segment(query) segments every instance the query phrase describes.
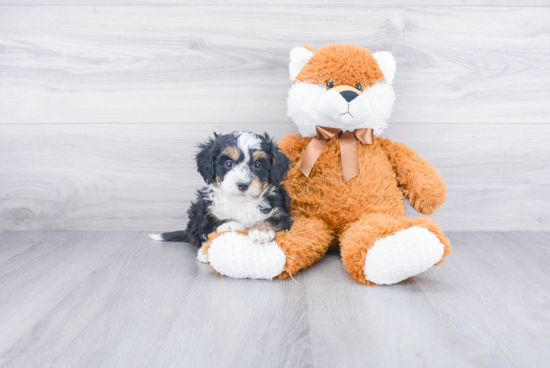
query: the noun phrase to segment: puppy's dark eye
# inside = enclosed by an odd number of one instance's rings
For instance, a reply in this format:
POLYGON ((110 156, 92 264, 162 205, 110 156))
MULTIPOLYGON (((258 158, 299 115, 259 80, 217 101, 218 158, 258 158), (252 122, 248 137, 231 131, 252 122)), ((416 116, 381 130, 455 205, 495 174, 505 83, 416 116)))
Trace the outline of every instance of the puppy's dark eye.
POLYGON ((362 85, 359 83, 358 82, 355 86, 356 89, 360 91, 362 90, 362 85))
POLYGON ((330 81, 327 81, 326 84, 327 88, 329 89, 334 87, 334 82, 330 81))
POLYGON ((228 168, 232 168, 234 166, 234 162, 231 160, 229 160, 225 162, 225 166, 228 168))
POLYGON ((262 167, 261 163, 257 161, 258 162, 254 162, 253 164, 253 168, 256 169, 260 169, 262 167))

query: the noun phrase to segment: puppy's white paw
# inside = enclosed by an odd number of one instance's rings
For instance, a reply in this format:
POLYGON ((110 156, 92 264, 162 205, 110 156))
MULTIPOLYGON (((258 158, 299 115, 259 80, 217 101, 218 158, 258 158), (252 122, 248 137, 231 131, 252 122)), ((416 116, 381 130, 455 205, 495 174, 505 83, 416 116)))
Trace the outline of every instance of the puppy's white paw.
POLYGON ((204 246, 198 250, 197 259, 199 261, 203 263, 208 263, 208 255, 205 251, 204 246))
POLYGON ((248 237, 256 243, 263 243, 270 242, 274 239, 276 234, 275 231, 271 230, 257 229, 253 229, 249 231, 248 237))
POLYGON ((219 232, 230 232, 243 231, 247 228, 246 227, 238 222, 234 221, 229 221, 217 227, 216 231, 219 232))

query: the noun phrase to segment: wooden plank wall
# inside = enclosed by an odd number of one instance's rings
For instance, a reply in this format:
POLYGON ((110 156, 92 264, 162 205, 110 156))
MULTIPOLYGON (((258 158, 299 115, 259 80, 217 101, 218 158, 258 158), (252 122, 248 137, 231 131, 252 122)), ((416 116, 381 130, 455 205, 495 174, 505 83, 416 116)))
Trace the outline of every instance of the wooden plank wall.
POLYGON ((387 137, 405 142, 432 161, 447 182, 448 201, 433 218, 446 230, 550 230, 550 105, 550 1, 439 1, 344 1, 258 2, 246 1, 222 2, 130 0, 0 0, 0 229, 25 230, 164 230, 180 228, 186 223, 186 208, 201 180, 192 161, 195 145, 213 132, 247 130, 272 133, 278 138, 296 130, 286 115, 286 93, 290 84, 287 72, 288 51, 300 43, 315 46, 345 42, 393 52, 399 64, 395 81, 397 101, 387 137))

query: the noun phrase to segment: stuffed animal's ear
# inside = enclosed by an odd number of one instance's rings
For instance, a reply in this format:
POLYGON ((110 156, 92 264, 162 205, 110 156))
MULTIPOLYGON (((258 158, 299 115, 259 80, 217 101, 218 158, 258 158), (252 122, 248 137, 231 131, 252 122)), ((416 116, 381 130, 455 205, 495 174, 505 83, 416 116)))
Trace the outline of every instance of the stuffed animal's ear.
POLYGON ((394 79, 396 70, 396 63, 394 58, 391 52, 384 51, 380 51, 372 54, 372 56, 376 59, 379 66, 384 75, 386 82, 391 85, 394 79))
POLYGON ((219 136, 216 134, 214 134, 214 138, 209 138, 209 140, 203 143, 198 146, 199 151, 196 155, 196 161, 197 169, 207 184, 211 184, 215 177, 215 151, 214 153, 215 139, 219 136))
POLYGON ((299 73, 309 60, 314 54, 314 53, 305 47, 301 46, 300 47, 296 47, 291 50, 290 54, 289 73, 291 81, 294 81, 299 73))

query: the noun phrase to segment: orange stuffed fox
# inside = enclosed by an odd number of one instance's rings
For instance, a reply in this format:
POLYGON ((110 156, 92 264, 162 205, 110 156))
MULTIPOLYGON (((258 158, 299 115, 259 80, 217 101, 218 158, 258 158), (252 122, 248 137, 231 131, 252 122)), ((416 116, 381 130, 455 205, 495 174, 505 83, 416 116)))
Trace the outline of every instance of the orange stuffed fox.
POLYGON ((372 53, 366 48, 349 45, 331 45, 320 48, 296 47, 290 53, 290 77, 293 82, 288 99, 288 115, 297 126, 300 134, 289 134, 278 143, 293 164, 283 184, 291 196, 291 208, 294 224, 289 231, 279 233, 272 242, 255 245, 245 233, 212 234, 210 243, 202 248, 214 269, 224 275, 240 278, 285 278, 319 261, 331 245, 339 245, 344 266, 353 278, 363 284, 395 284, 443 262, 451 251, 450 243, 436 223, 427 218, 406 218, 404 196, 408 199, 414 209, 424 214, 431 214, 444 203, 446 190, 442 178, 429 163, 403 144, 372 136, 380 135, 387 126, 395 98, 392 84, 396 69, 395 60, 390 52, 372 53))

